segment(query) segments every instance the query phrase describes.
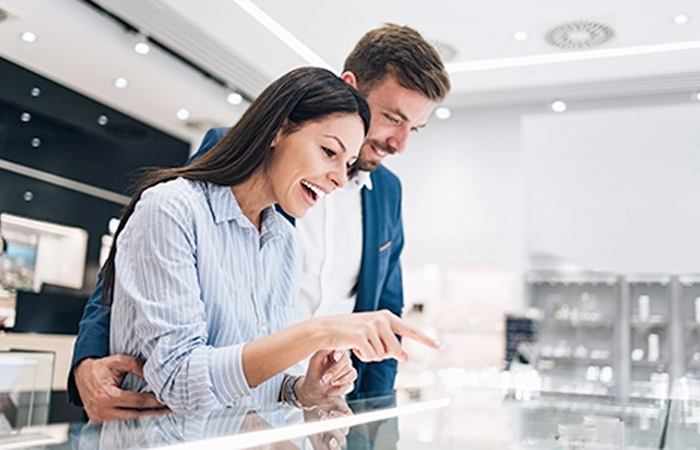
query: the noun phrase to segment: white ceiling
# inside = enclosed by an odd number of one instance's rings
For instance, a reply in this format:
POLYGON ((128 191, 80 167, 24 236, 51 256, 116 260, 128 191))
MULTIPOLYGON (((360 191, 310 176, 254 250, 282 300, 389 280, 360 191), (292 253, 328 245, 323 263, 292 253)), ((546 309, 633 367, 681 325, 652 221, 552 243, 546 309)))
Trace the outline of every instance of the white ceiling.
MULTIPOLYGON (((96 4, 170 48, 231 87, 237 88, 252 97, 274 78, 299 65, 326 64, 339 74, 345 56, 363 33, 386 22, 411 25, 428 39, 448 44, 456 49, 456 56, 448 63, 454 90, 445 103, 452 107, 477 107, 575 99, 674 92, 691 94, 700 90, 700 2, 696 0, 463 0, 354 0, 350 2, 328 0, 94 0, 96 4), (600 21, 615 31, 613 38, 598 48, 602 53, 560 50, 547 43, 543 37, 554 27, 580 20, 600 21), (251 7, 302 44, 317 56, 303 58, 251 14, 251 7), (520 43, 512 37, 517 30, 527 32, 528 39, 520 43), (690 21, 680 26, 673 21, 678 14, 686 14, 690 21), (547 59, 559 56, 588 59, 554 62, 547 59)), ((0 0, 0 7, 10 16, 0 23, 0 55, 148 123, 187 140, 197 140, 208 126, 230 124, 239 116, 246 104, 235 107, 225 102, 226 89, 157 47, 144 57, 132 51, 133 39, 118 22, 81 0, 0 0), (191 118, 185 123, 175 118, 175 111, 183 106, 191 111, 191 118), (39 36, 36 42, 28 45, 18 37, 28 29, 39 36), (121 75, 130 81, 128 89, 116 90, 112 81, 121 75)))

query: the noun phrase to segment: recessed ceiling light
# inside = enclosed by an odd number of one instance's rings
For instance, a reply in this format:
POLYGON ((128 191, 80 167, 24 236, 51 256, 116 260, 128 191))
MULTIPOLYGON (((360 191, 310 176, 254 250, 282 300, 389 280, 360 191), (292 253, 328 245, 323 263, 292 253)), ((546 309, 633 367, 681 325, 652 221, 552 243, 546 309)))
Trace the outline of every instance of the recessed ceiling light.
POLYGON ((451 116, 451 112, 448 108, 444 107, 440 107, 435 110, 435 116, 439 119, 443 119, 441 120, 447 119, 451 116))
POLYGON ((242 102, 243 98, 242 95, 236 92, 231 92, 227 97, 228 104, 229 103, 233 105, 238 105, 242 102))
POLYGON ((551 103, 551 107, 552 111, 559 113, 566 111, 567 107, 566 103, 562 101, 558 100, 551 103))
POLYGON ((109 121, 108 117, 106 115, 102 114, 103 115, 98 116, 97 121, 98 124, 102 126, 106 126, 109 121))
POLYGON ((26 123, 31 121, 32 117, 30 113, 26 111, 21 114, 20 119, 22 122, 26 123))
POLYGON ((181 108, 176 112, 176 116, 178 119, 183 121, 188 119, 190 117, 190 113, 187 109, 183 108, 181 108))
POLYGON ((35 86, 30 90, 30 95, 33 97, 39 97, 41 94, 41 90, 39 87, 35 86))
POLYGON ((129 83, 127 79, 122 77, 117 77, 114 82, 114 86, 120 89, 124 89, 124 88, 128 87, 129 83))
POLYGON ((695 99, 699 101, 700 101, 700 92, 698 92, 697 94, 696 92, 695 99))
POLYGON ((513 35, 514 40, 521 42, 526 41, 528 38, 528 34, 524 31, 516 31, 513 35))
POLYGON ((21 38, 24 42, 30 43, 34 43, 37 39, 37 35, 29 31, 25 31, 27 32, 22 33, 21 38))
POLYGON ((683 14, 679 14, 674 17, 674 23, 679 25, 683 25, 689 22, 689 18, 687 15, 683 14))
POLYGON ((141 55, 145 55, 149 53, 150 51, 150 46, 145 42, 139 42, 135 44, 134 49, 135 52, 141 55))

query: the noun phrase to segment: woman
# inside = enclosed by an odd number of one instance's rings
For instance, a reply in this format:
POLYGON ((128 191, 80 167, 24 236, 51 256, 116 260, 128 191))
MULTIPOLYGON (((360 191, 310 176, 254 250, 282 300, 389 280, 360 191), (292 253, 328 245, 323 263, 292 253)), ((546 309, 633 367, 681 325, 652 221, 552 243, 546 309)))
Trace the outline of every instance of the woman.
POLYGON ((144 358, 144 381, 128 374, 123 385, 132 390, 152 390, 160 401, 176 411, 206 409, 249 402, 266 403, 281 399, 298 403, 343 392, 357 376, 344 349, 351 348, 359 358, 369 361, 390 357, 405 358, 395 334, 402 334, 435 346, 428 337, 386 312, 318 318, 287 327, 294 315, 302 251, 290 223, 272 206, 277 204, 293 217, 302 217, 318 198, 347 183, 347 168, 355 160, 369 125, 369 110, 365 101, 353 88, 325 69, 305 68, 292 71, 268 86, 220 143, 195 162, 182 168, 157 170, 146 179, 125 210, 106 266, 103 299, 113 299, 110 351, 144 358), (305 378, 285 377, 282 370, 314 353, 305 378))

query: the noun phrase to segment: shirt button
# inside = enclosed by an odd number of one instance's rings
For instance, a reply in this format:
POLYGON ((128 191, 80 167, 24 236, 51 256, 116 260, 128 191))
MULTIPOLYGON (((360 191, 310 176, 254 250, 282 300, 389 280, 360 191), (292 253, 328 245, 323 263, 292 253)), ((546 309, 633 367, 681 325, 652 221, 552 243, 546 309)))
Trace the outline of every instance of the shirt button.
POLYGON ((237 398, 235 399, 239 398, 239 394, 238 393, 234 393, 234 398, 237 398))
POLYGON ((259 326, 261 327, 259 328, 261 332, 265 332, 267 331, 267 327, 265 325, 261 325, 263 326, 259 326))
POLYGON ((163 338, 163 340, 165 343, 169 343, 170 342, 170 338, 167 336, 163 338))

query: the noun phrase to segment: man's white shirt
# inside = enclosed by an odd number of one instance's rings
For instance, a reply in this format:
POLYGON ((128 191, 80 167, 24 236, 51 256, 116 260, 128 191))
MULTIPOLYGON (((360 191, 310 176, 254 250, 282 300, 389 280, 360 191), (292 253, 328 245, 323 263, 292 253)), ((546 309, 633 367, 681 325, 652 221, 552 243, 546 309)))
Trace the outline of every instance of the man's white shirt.
MULTIPOLYGON (((302 242, 304 253, 304 262, 301 278, 297 320, 301 321, 320 316, 352 313, 355 306, 357 286, 362 257, 363 239, 362 202, 361 188, 372 189, 370 174, 364 171, 359 171, 356 176, 349 180, 345 188, 336 190, 331 194, 319 200, 317 204, 309 210, 305 217, 296 221, 296 227, 302 242)), ((305 373, 308 362, 308 358, 290 368, 289 372, 301 375, 305 373)))

